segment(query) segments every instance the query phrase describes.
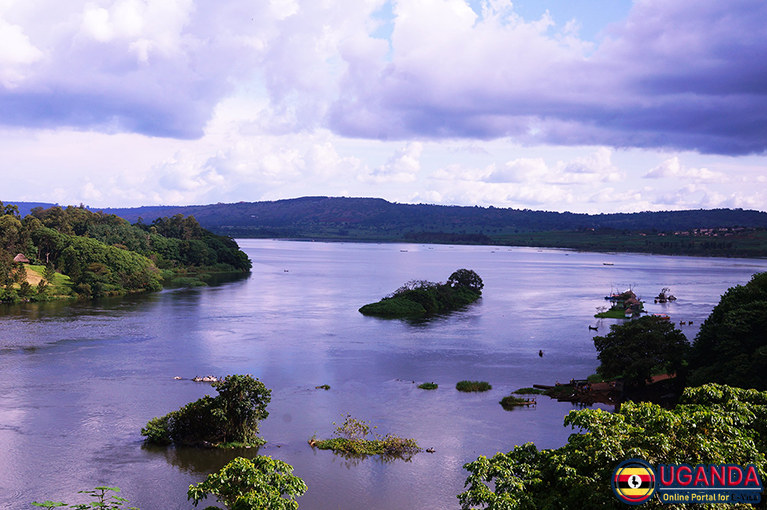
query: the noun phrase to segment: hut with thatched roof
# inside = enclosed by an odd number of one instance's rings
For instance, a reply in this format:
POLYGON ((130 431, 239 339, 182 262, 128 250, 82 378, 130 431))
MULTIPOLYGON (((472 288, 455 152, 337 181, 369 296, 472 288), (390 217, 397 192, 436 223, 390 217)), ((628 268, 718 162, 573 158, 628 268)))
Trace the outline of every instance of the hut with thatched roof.
POLYGON ((28 263, 30 262, 22 253, 18 253, 13 259, 15 263, 28 263))

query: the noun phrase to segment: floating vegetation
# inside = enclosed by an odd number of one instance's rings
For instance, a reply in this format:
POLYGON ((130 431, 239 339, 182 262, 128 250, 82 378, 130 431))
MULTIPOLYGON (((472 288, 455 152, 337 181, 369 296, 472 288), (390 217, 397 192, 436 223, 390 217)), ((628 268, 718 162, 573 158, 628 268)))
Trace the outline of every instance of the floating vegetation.
POLYGON ((330 389, 330 385, 326 384, 325 384, 314 387, 317 389, 321 389, 326 390, 326 391, 330 389))
POLYGON ((456 390, 464 392, 482 392, 491 390, 492 386, 488 382, 482 381, 472 381, 464 380, 456 383, 456 390))
POLYGON ((427 382, 419 385, 418 384, 418 388, 426 390, 435 390, 438 388, 438 384, 436 384, 432 382, 427 382))

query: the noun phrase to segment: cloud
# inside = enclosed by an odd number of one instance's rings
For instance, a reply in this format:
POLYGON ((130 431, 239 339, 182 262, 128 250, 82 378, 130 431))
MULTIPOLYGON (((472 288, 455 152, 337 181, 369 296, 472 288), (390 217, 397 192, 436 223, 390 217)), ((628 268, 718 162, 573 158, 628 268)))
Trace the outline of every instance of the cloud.
POLYGON ((20 26, 11 24, 0 17, 0 85, 7 89, 15 89, 25 78, 24 71, 26 67, 42 59, 44 53, 33 45, 20 26))
POLYGON ((523 144, 604 145, 615 147, 659 147, 725 154, 763 153, 767 147, 763 121, 767 112, 767 97, 761 92, 767 76, 767 28, 762 21, 767 15, 767 5, 758 0, 719 2, 712 0, 638 0, 625 21, 608 27, 606 39, 597 47, 576 38, 569 27, 555 27, 547 16, 533 21, 523 20, 510 11, 508 2, 495 2, 480 16, 458 0, 397 1, 392 39, 393 58, 374 73, 347 82, 348 87, 330 109, 330 125, 340 134, 375 138, 448 137, 488 139, 508 136, 523 144))
POLYGON ((423 144, 419 142, 409 142, 405 146, 398 150, 388 159, 384 165, 362 174, 360 174, 359 179, 364 182, 385 183, 393 182, 396 183, 406 183, 416 181, 416 175, 419 171, 421 167, 419 159, 423 148, 423 144))
POLYGON ((643 177, 655 179, 668 178, 678 178, 688 180, 695 182, 726 182, 727 176, 720 172, 712 171, 706 168, 688 168, 681 165, 679 158, 675 156, 666 160, 646 173, 643 177))

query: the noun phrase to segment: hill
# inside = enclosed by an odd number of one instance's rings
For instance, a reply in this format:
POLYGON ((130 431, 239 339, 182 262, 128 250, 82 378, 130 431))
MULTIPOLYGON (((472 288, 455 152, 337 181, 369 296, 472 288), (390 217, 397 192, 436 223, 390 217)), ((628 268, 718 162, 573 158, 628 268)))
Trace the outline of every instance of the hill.
POLYGON ((596 215, 488 207, 446 206, 422 204, 399 204, 376 198, 303 197, 285 200, 190 206, 150 206, 135 208, 107 208, 103 212, 117 215, 135 223, 139 217, 150 222, 158 217, 178 214, 193 215, 201 225, 207 228, 236 230, 239 235, 258 234, 260 229, 289 230, 299 231, 321 226, 342 228, 357 227, 386 231, 415 229, 428 231, 438 229, 445 232, 479 233, 501 229, 524 230, 530 232, 583 230, 587 229, 648 230, 666 231, 739 226, 767 228, 767 213, 753 210, 726 209, 600 214, 596 215))

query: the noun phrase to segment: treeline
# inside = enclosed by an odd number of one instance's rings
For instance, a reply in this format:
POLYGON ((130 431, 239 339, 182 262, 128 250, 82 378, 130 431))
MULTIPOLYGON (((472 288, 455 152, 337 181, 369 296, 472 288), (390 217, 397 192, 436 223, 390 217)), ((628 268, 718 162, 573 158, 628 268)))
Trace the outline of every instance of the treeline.
POLYGON ((446 206, 425 204, 400 204, 374 198, 304 197, 294 199, 260 202, 171 207, 166 206, 105 210, 135 222, 139 216, 149 218, 177 214, 194 215, 204 227, 214 229, 245 227, 237 232, 245 232, 249 229, 261 229, 310 231, 328 227, 387 232, 396 230, 401 238, 405 232, 414 231, 493 235, 501 233, 555 231, 574 231, 605 228, 620 230, 644 230, 669 231, 732 226, 767 228, 767 213, 753 210, 724 209, 602 214, 595 215, 522 209, 487 207, 446 206))
POLYGON ((35 207, 22 219, 15 205, 4 205, 0 201, 0 300, 8 302, 23 299, 45 299, 54 293, 71 292, 80 297, 87 298, 123 293, 160 290, 162 278, 185 272, 229 272, 250 270, 251 262, 231 238, 214 234, 201 227, 194 217, 175 216, 159 218, 147 225, 140 221, 133 225, 116 215, 90 211, 82 207, 35 207), (39 270, 41 279, 37 289, 31 289, 27 279, 27 268, 39 270), (50 285, 56 281, 56 274, 67 275, 69 284, 52 290, 50 285), (28 266, 13 261, 18 253, 28 261, 28 266))

